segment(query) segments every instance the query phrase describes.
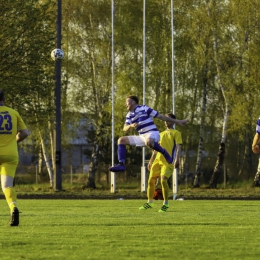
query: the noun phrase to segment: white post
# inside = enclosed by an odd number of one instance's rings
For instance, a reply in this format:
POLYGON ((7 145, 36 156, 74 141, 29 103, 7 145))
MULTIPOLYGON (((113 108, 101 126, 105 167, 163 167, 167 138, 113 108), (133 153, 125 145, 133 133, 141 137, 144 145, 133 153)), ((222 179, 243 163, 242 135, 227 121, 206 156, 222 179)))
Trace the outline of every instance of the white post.
MULTIPOLYGON (((146 102, 146 0, 143 0, 143 103, 145 106, 146 102)), ((141 192, 145 192, 147 187, 146 169, 145 162, 145 147, 143 147, 142 150, 142 157, 141 176, 141 192)))
MULTIPOLYGON (((114 0, 112 0, 111 3, 111 11, 112 27, 111 44, 112 48, 111 52, 112 58, 111 56, 112 64, 111 72, 112 76, 112 82, 111 86, 112 90, 112 165, 114 165, 114 125, 115 118, 114 113, 114 10, 114 0)), ((115 193, 116 189, 116 176, 114 172, 111 172, 111 193, 115 193)))
POLYGON ((178 187, 178 169, 175 168, 173 171, 172 178, 173 194, 173 200, 176 200, 177 199, 178 187))
POLYGON ((146 192, 147 186, 146 170, 146 168, 147 167, 143 166, 141 168, 141 192, 146 192))
POLYGON ((115 193, 116 191, 116 176, 114 172, 111 172, 111 193, 115 193))
POLYGON ((172 100, 173 110, 173 114, 175 114, 175 92, 174 75, 174 67, 175 69, 174 60, 174 0, 171 0, 171 23, 172 39, 172 100))
MULTIPOLYGON (((174 38, 174 0, 171 0, 171 22, 172 40, 172 96, 173 114, 177 113, 175 111, 175 95, 174 76, 174 38)), ((174 169, 173 171, 172 178, 173 198, 173 200, 175 200, 177 199, 178 185, 178 169, 174 169)))

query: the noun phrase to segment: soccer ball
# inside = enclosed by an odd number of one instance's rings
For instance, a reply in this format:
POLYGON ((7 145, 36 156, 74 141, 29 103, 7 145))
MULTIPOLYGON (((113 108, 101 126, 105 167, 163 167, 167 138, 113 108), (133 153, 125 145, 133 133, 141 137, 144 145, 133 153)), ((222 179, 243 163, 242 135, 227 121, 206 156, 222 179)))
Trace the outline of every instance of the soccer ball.
POLYGON ((64 52, 60 49, 57 48, 55 49, 51 52, 51 58, 56 61, 59 61, 63 59, 64 57, 64 52))

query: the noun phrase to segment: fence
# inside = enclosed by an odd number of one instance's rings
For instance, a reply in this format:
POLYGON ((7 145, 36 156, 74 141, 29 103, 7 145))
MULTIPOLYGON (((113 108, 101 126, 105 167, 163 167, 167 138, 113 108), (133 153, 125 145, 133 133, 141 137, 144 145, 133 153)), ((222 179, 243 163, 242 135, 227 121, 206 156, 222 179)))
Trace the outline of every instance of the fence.
MULTIPOLYGON (((40 172, 37 165, 33 165, 27 166, 19 165, 16 172, 15 181, 16 184, 37 184, 50 183, 50 178, 46 167, 43 167, 40 172)), ((84 185, 87 181, 89 176, 89 169, 88 165, 74 166, 66 166, 62 168, 62 182, 73 185, 74 184, 80 184, 84 185)), ((140 167, 139 167, 139 172, 134 170, 135 167, 131 167, 128 172, 118 173, 117 176, 117 182, 122 185, 123 184, 127 184, 126 187, 130 183, 136 182, 137 184, 139 181, 139 188, 141 178, 140 167)), ((109 187, 110 181, 110 175, 108 170, 108 166, 103 165, 97 172, 95 178, 96 183, 100 184, 100 185, 109 187)))
MULTIPOLYGON (((27 184, 37 183, 35 184, 44 183, 49 183, 50 179, 46 167, 42 167, 42 171, 39 171, 38 166, 34 164, 29 166, 19 165, 17 169, 16 179, 18 183, 27 184)), ((236 182, 247 180, 253 180, 257 169, 257 160, 254 161, 251 168, 246 167, 247 175, 243 174, 240 174, 236 171, 235 162, 229 160, 225 160, 225 164, 222 169, 222 173, 218 183, 224 183, 224 188, 229 181, 236 182)), ((75 166, 69 165, 62 167, 62 181, 73 184, 74 183, 86 183, 88 179, 88 173, 89 169, 88 165, 75 166)), ((141 165, 129 162, 127 166, 127 171, 123 173, 116 173, 116 179, 117 185, 125 184, 136 182, 139 188, 141 181, 141 165)), ((195 166, 196 162, 195 157, 189 157, 189 160, 184 162, 182 160, 179 172, 179 183, 188 186, 192 186, 192 182, 194 175, 195 166)), ((208 184, 213 172, 216 160, 216 157, 209 157, 203 158, 202 169, 201 184, 208 184)), ((101 162, 96 173, 95 179, 96 183, 100 183, 103 185, 110 185, 110 174, 108 170, 109 165, 102 163, 101 162)), ((148 180, 149 171, 146 171, 146 180, 148 180)))

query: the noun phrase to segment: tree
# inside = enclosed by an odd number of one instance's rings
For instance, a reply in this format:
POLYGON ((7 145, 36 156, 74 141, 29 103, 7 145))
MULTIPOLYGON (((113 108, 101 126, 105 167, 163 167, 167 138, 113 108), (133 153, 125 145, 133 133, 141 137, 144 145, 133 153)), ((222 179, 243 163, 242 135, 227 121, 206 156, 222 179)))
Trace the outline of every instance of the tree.
POLYGON ((69 40, 65 40, 69 54, 70 64, 67 68, 67 72, 69 76, 70 82, 69 88, 70 94, 68 101, 71 104, 70 109, 73 111, 77 110, 85 113, 87 118, 90 120, 95 129, 95 134, 92 139, 93 149, 91 157, 90 172, 87 186, 91 188, 95 188, 95 174, 97 169, 99 156, 102 145, 100 135, 107 135, 110 131, 110 124, 107 124, 110 118, 104 115, 108 108, 110 92, 111 92, 111 72, 110 68, 111 64, 111 48, 110 37, 111 35, 110 6, 107 1, 79 1, 67 1, 64 6, 65 22, 67 30, 65 36, 69 40))
MULTIPOLYGON (((1 57, 0 66, 1 82, 2 88, 7 90, 7 104, 18 110, 23 115, 31 133, 30 140, 39 140, 46 159, 47 154, 46 139, 48 139, 48 133, 46 136, 46 129, 52 133, 49 122, 53 117, 53 107, 54 66, 50 58, 50 53, 54 45, 55 27, 54 1, 44 1, 30 0, 25 2, 20 0, 16 1, 9 1, 1 2, 1 13, 0 18, 3 29, 0 38, 2 43, 0 52, 1 57), (41 130, 44 129, 44 138, 41 130)), ((51 183, 52 181, 52 175, 49 160, 45 160, 48 167, 51 183)))
MULTIPOLYGON (((232 112, 231 108, 233 104, 237 102, 237 96, 234 101, 233 97, 241 92, 241 86, 238 89, 237 84, 241 85, 241 76, 244 61, 244 57, 248 49, 248 30, 241 30, 240 23, 233 22, 232 24, 226 22, 231 15, 233 4, 225 1, 217 3, 215 0, 211 0, 208 5, 208 14, 212 21, 213 49, 214 50, 217 73, 217 83, 221 90, 224 101, 224 116, 221 141, 219 147, 218 158, 210 182, 210 188, 216 188, 218 179, 219 178, 225 155, 225 151, 229 116, 232 112), (218 24, 221 20, 222 25, 218 24)), ((245 7, 244 3, 242 7, 245 7)))

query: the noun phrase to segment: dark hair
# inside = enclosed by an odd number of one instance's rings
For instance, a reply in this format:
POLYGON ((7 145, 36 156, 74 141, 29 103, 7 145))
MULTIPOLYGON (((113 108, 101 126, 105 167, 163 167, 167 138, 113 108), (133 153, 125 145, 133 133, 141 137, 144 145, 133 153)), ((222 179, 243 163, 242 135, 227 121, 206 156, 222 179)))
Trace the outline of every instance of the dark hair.
POLYGON ((0 89, 0 101, 3 101, 4 97, 4 93, 3 90, 0 89))
POLYGON ((139 100, 137 96, 134 96, 132 95, 127 97, 131 99, 134 101, 135 101, 136 104, 140 103, 139 102, 139 100))
POLYGON ((174 118, 172 119, 176 119, 176 116, 175 115, 171 113, 169 113, 165 114, 169 117, 174 118))

